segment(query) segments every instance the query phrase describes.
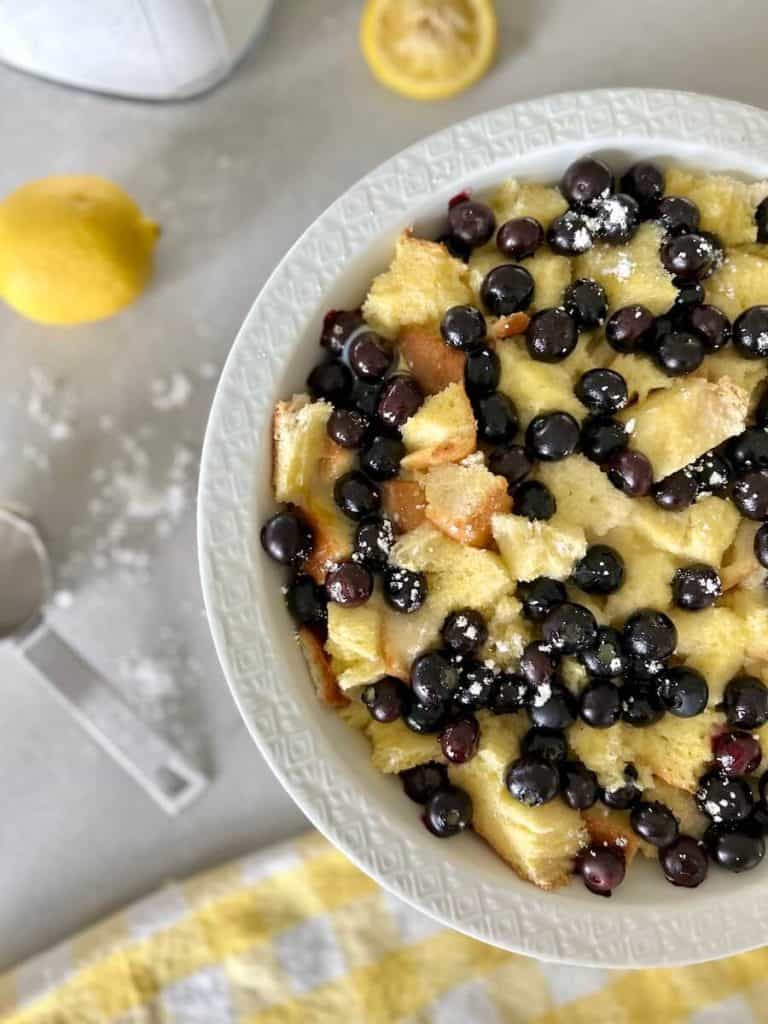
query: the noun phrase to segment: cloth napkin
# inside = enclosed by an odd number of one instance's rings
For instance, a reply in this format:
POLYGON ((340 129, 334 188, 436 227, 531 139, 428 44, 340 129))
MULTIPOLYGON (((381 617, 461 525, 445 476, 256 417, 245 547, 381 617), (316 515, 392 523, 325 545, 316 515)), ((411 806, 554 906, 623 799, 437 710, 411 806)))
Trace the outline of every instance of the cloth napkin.
POLYGON ((502 1024, 657 1024, 749 1024, 768 1021, 768 948, 689 968, 619 971, 576 968, 548 964, 493 948, 446 929, 385 892, 315 833, 165 888, 0 977, 0 1019, 5 1024, 353 1024, 502 1024))

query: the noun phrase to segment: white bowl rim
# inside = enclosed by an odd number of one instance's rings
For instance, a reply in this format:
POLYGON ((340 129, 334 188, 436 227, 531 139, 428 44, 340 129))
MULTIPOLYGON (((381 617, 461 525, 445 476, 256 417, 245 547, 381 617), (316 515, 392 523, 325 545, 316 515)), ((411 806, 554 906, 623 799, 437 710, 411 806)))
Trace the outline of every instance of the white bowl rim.
MULTIPOLYGON (((393 894, 446 925, 479 940, 540 959, 594 967, 647 967, 696 963, 756 948, 768 940, 768 899, 729 899, 727 889, 707 898, 704 887, 680 901, 680 891, 670 888, 669 899, 622 907, 621 900, 571 901, 526 884, 514 890, 478 882, 471 874, 440 864, 438 891, 422 895, 413 879, 425 863, 411 837, 371 828, 369 806, 355 779, 337 783, 332 801, 325 782, 299 786, 291 775, 297 740, 316 752, 319 740, 311 726, 280 741, 281 715, 297 711, 280 691, 279 672, 255 601, 261 576, 249 559, 251 538, 257 528, 248 507, 254 469, 263 458, 251 410, 261 402, 260 385, 271 384, 296 347, 297 339, 322 309, 321 298, 372 237, 394 227, 416 200, 452 195, 482 177, 489 183, 511 173, 490 174, 497 164, 576 144, 581 151, 652 144, 692 155, 700 148, 723 154, 723 166, 754 169, 755 161, 768 176, 768 112, 741 103, 687 92, 631 88, 568 92, 516 103, 468 119, 413 144, 359 180, 317 218, 279 262, 252 305, 227 358, 212 405, 202 453, 198 500, 198 549, 205 606, 217 654, 234 699, 251 734, 275 775, 314 825, 364 872, 393 894), (300 254, 325 237, 340 243, 324 246, 322 266, 309 264, 300 254), (306 288, 315 293, 298 314, 285 300, 285 293, 306 288), (346 223, 354 208, 366 210, 364 229, 346 223), (370 196, 377 185, 386 186, 386 202, 375 207, 370 196), (396 174, 417 176, 396 189, 396 174)), ((326 743, 319 753, 330 759, 336 756, 326 743)), ((316 700, 308 685, 307 704, 316 700)), ((761 894, 768 894, 767 875, 761 894)))

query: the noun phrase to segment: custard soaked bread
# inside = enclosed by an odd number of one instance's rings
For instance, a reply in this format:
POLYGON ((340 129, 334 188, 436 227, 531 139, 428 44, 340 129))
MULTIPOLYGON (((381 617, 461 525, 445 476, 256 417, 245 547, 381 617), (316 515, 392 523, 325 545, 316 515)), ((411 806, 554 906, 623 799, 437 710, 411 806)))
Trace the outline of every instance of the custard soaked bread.
POLYGON ((709 864, 738 872, 761 862, 768 819, 768 762, 761 745, 768 732, 768 442, 768 185, 644 163, 628 169, 618 185, 606 164, 587 157, 568 167, 559 186, 506 181, 482 203, 463 194, 452 200, 439 242, 402 233, 391 266, 373 280, 361 309, 328 313, 321 339, 327 357, 308 377, 308 393, 277 404, 274 421, 273 493, 286 507, 265 524, 261 540, 269 555, 294 572, 286 593, 318 697, 370 742, 374 768, 398 776, 431 833, 445 838, 471 826, 523 879, 550 890, 578 873, 591 891, 610 896, 638 854, 657 861, 671 883, 692 887, 704 880, 709 864))

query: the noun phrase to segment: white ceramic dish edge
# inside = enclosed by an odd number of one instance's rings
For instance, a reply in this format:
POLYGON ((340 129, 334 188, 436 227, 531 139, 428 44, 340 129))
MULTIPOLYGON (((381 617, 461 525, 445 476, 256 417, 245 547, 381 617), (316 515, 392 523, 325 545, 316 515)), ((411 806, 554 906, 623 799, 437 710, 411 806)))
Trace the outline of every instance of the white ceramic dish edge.
POLYGON ((514 104, 462 122, 406 149, 363 178, 322 214, 282 259, 256 299, 230 352, 213 404, 203 452, 198 505, 198 541, 205 602, 216 649, 235 700, 252 735, 275 774, 318 829, 376 881, 402 899, 449 926, 488 943, 546 960, 593 966, 639 967, 699 962, 757 947, 768 939, 768 874, 712 877, 696 892, 673 889, 649 865, 640 865, 613 900, 597 900, 577 886, 546 894, 521 881, 474 836, 440 844, 427 834, 396 782, 372 770, 364 742, 315 700, 283 609, 275 598, 279 576, 258 550, 258 525, 269 509, 269 424, 274 401, 300 385, 318 350, 302 340, 316 337, 324 309, 358 302, 372 274, 386 265, 395 235, 409 222, 428 223, 450 196, 467 186, 479 190, 512 175, 553 181, 571 159, 587 151, 623 160, 645 155, 757 177, 768 176, 768 113, 734 102, 680 92, 621 89, 565 94, 514 104))

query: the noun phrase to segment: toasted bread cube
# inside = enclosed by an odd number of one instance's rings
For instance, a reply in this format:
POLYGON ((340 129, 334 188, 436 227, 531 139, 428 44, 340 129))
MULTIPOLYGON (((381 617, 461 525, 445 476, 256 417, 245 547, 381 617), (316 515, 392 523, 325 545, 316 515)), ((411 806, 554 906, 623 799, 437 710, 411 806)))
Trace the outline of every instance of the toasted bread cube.
POLYGON ((739 524, 732 546, 725 555, 720 573, 723 590, 728 591, 735 587, 754 589, 761 587, 766 577, 766 571, 757 560, 754 553, 754 539, 760 524, 749 520, 742 520, 739 524))
POLYGON ((444 761, 438 738, 435 734, 417 734, 407 727, 401 719, 385 724, 369 720, 369 724, 365 731, 372 744, 372 764, 383 774, 395 774, 431 761, 444 761))
POLYGON ((372 597, 367 603, 358 607, 346 607, 330 602, 328 606, 328 635, 325 648, 331 658, 331 666, 341 690, 345 691, 375 681, 387 673, 382 647, 382 622, 383 606, 379 599, 372 597))
POLYGON ((533 475, 546 485, 555 497, 558 517, 574 526, 582 527, 590 541, 601 537, 615 527, 625 522, 634 508, 634 502, 612 485, 605 474, 593 463, 581 455, 574 455, 562 461, 553 463, 539 463, 533 475))
POLYGON ((382 645, 387 674, 407 681, 410 677, 411 664, 418 655, 440 645, 440 630, 447 613, 462 605, 456 606, 445 580, 437 576, 430 579, 428 597, 417 611, 406 615, 387 608, 383 616, 382 633, 382 645))
POLYGON ((728 246, 751 243, 756 241, 755 207, 768 193, 768 184, 761 182, 747 184, 727 175, 715 174, 698 175, 679 167, 670 167, 666 173, 666 194, 687 198, 694 202, 700 210, 700 226, 702 230, 714 232, 728 246))
POLYGON ((517 665, 525 645, 533 639, 531 624, 521 616, 522 605, 513 595, 509 594, 499 599, 494 606, 491 616, 487 621, 488 637, 480 653, 481 660, 500 668, 505 669, 517 665))
POLYGON ((433 467, 425 477, 426 518, 447 535, 460 543, 476 547, 487 547, 491 539, 491 520, 495 514, 508 511, 511 506, 506 480, 489 472, 484 465, 447 464, 433 467))
POLYGON ((572 377, 564 364, 547 364, 531 359, 522 340, 512 339, 497 343, 496 350, 501 362, 501 373, 499 390, 511 398, 517 408, 523 428, 536 414, 558 410, 568 412, 577 417, 582 417, 584 410, 574 393, 572 377))
POLYGON ((332 482, 318 481, 312 493, 306 497, 301 510, 311 525, 314 533, 314 547, 311 555, 305 564, 304 571, 311 575, 318 583, 323 584, 329 568, 336 563, 350 557, 353 547, 353 527, 351 521, 341 513, 333 498, 332 482))
POLYGON ((589 680, 589 674, 582 664, 573 656, 563 656, 560 661, 560 674, 563 681, 572 693, 578 695, 585 687, 589 680))
POLYGON ((381 484, 382 498, 382 506, 385 513, 392 521, 398 531, 404 533, 414 529, 424 522, 426 511, 426 495, 422 484, 418 481, 396 478, 391 480, 385 481, 381 484))
MULTIPOLYGON (((729 378, 732 383, 743 389, 750 395, 750 410, 757 401, 757 393, 753 397, 752 393, 765 379, 765 368, 763 360, 747 360, 740 356, 732 346, 728 345, 724 348, 707 356, 694 375, 702 377, 714 383, 718 382, 723 378, 729 378)), ((768 273, 768 263, 766 263, 766 273, 768 273)))
POLYGON ((504 775, 507 767, 519 754, 519 741, 528 726, 521 715, 492 716, 480 711, 481 730, 478 753, 463 765, 449 765, 449 775, 453 783, 468 792, 473 802, 473 827, 520 876, 547 890, 567 884, 576 855, 588 840, 579 812, 572 810, 562 800, 555 800, 538 807, 529 807, 513 798, 504 784, 504 775))
POLYGON ((583 813, 583 818, 592 844, 617 848, 623 854, 626 866, 630 866, 641 844, 639 839, 631 826, 628 812, 611 809, 601 804, 597 803, 583 813))
POLYGON ((344 705, 338 708, 338 714, 347 725, 359 732, 363 732, 367 729, 371 722, 371 716, 368 710, 360 700, 345 700, 344 705))
POLYGON ((650 393, 659 390, 664 390, 672 386, 673 380, 657 367, 650 359, 634 354, 619 354, 610 360, 606 365, 623 376, 626 382, 630 400, 636 400, 642 403, 650 393))
POLYGON ((291 401, 277 401, 273 419, 273 483, 276 500, 301 506, 312 487, 317 469, 318 462, 326 448, 327 432, 327 423, 333 409, 330 403, 323 401, 312 402, 307 394, 293 395, 291 401))
POLYGON ((521 183, 514 179, 509 179, 501 184, 487 201, 494 211, 499 227, 508 220, 523 217, 533 217, 546 229, 550 226, 551 222, 567 210, 567 203, 559 189, 535 183, 521 183))
POLYGON ((678 636, 676 653, 683 657, 686 664, 702 673, 706 679, 710 690, 710 707, 720 701, 726 683, 741 671, 749 636, 744 621, 730 607, 718 606, 695 612, 688 612, 677 609, 668 613, 676 625, 678 636))
POLYGON ((428 326, 436 329, 448 308, 473 302, 473 294, 469 285, 469 270, 461 260, 453 258, 442 244, 414 237, 410 232, 404 232, 397 242, 394 259, 388 270, 374 278, 363 306, 363 316, 372 328, 388 338, 395 338, 402 328, 413 326, 428 326))
POLYGON ((443 463, 460 461, 476 449, 477 430, 472 408, 462 384, 453 383, 440 392, 427 398, 419 410, 407 420, 401 431, 407 454, 400 463, 405 470, 423 469, 443 463))
POLYGON ((733 542, 739 522, 739 513, 732 504, 715 497, 705 498, 683 511, 673 512, 662 510, 649 499, 637 502, 637 513, 632 521, 633 528, 656 547, 689 562, 700 561, 716 566, 720 565, 725 552, 733 542))
POLYGON ((606 729, 597 730, 578 720, 568 731, 568 743, 578 758, 589 768, 596 773, 600 786, 608 790, 613 790, 626 785, 625 768, 628 763, 633 762, 639 773, 639 784, 642 788, 646 782, 650 782, 650 775, 635 762, 632 741, 635 730, 621 722, 606 729))
POLYGON ((678 379, 667 390, 655 392, 638 405, 623 411, 619 416, 626 424, 631 447, 642 452, 652 463, 655 479, 661 479, 682 468, 726 439, 739 433, 745 428, 748 409, 748 394, 724 376, 716 384, 699 378, 678 379))
POLYGON ((494 516, 491 524, 494 538, 511 575, 518 580, 529 581, 541 576, 562 580, 570 575, 574 562, 583 556, 587 548, 587 542, 583 529, 557 517, 549 522, 534 521, 512 514, 494 516))
POLYGON ((762 593, 754 590, 736 589, 728 594, 726 600, 728 606, 739 618, 743 624, 745 639, 745 656, 749 659, 760 661, 768 661, 768 603, 762 593))
POLYGON ((695 794, 699 780, 712 760, 711 742, 713 734, 722 727, 722 715, 711 710, 686 720, 667 714, 655 724, 646 728, 633 729, 630 741, 633 751, 633 762, 643 775, 643 769, 672 786, 678 787, 695 794))
POLYGON ((408 327, 400 331, 397 342, 399 352, 405 367, 415 377, 425 394, 430 395, 438 393, 452 383, 462 383, 464 379, 465 353, 446 344, 440 335, 423 327, 408 327))
POLYGON ((326 705, 334 707, 344 707, 349 701, 339 687, 329 659, 320 641, 312 631, 305 627, 301 627, 297 633, 297 638, 304 657, 319 700, 326 705))
POLYGON ((641 225, 631 241, 623 245, 598 244, 575 260, 575 278, 595 278, 604 288, 608 296, 609 309, 613 310, 631 304, 645 305, 655 315, 660 315, 672 305, 678 295, 671 276, 662 265, 659 253, 663 235, 660 226, 650 222, 641 225))
POLYGON ((571 282, 571 266, 569 258, 556 254, 547 248, 540 248, 533 256, 526 259, 521 263, 507 259, 499 253, 494 241, 473 251, 469 261, 470 275, 469 279, 476 296, 474 304, 481 305, 481 287, 484 279, 491 270, 503 264, 516 263, 523 266, 530 274, 534 282, 534 290, 530 308, 532 312, 561 305, 565 289, 571 282))
POLYGON ((717 306, 732 320, 749 307, 762 304, 768 304, 768 259, 754 253, 737 249, 728 249, 725 261, 704 283, 705 287, 706 302, 717 306))
POLYGON ((603 538, 603 542, 617 550, 624 560, 625 578, 621 587, 605 599, 605 611, 611 622, 620 625, 629 614, 641 607, 652 607, 662 611, 669 608, 672 602, 671 582, 680 562, 670 554, 651 545, 639 531, 632 527, 621 527, 612 531, 603 538))

